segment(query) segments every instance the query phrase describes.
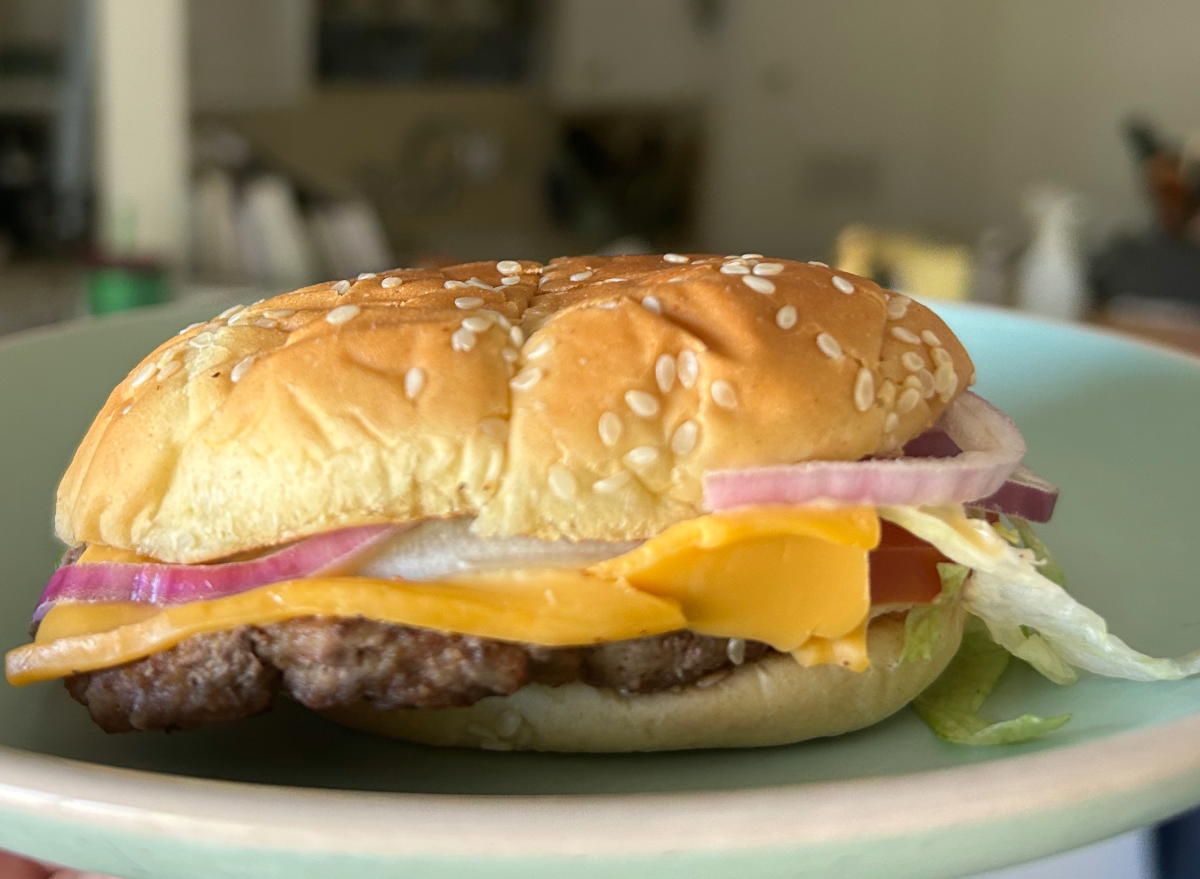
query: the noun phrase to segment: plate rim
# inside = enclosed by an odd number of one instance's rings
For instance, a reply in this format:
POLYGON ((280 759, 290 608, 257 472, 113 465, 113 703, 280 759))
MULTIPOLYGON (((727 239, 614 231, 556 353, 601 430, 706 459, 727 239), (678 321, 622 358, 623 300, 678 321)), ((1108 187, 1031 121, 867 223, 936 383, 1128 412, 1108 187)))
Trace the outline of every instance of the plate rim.
MULTIPOLYGON (((1200 712, 1187 717, 1087 743, 955 767, 897 775, 730 790, 621 794, 504 795, 361 792, 215 780, 112 767, 0 746, 0 807, 51 820, 82 821, 108 831, 164 835, 182 841, 248 848, 412 858, 653 855, 673 851, 761 850, 845 843, 866 838, 888 838, 1065 811, 1186 778, 1189 791, 1200 791, 1200 712), (988 790, 988 797, 963 797, 963 790, 988 790)), ((1162 803, 1172 811, 1194 801, 1194 794, 1162 803)))

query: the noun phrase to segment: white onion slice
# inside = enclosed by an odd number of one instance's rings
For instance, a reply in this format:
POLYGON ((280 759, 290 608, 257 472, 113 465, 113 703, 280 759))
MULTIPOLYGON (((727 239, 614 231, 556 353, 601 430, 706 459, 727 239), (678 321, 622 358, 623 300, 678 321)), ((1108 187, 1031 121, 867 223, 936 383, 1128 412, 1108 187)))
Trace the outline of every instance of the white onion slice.
POLYGON ((903 458, 856 461, 809 461, 793 464, 708 472, 704 478, 704 502, 709 510, 720 510, 749 505, 780 504, 848 504, 912 506, 958 503, 989 496, 1003 485, 1025 453, 1025 444, 1014 422, 984 399, 968 391, 956 399, 944 412, 938 426, 964 451, 951 458, 903 458))
POLYGON ((480 538, 471 531, 472 520, 468 518, 427 520, 385 541, 371 552, 355 570, 358 576, 410 580, 427 580, 482 570, 531 567, 555 567, 582 568, 630 551, 638 546, 640 542, 588 540, 583 541, 547 540, 520 536, 497 538, 480 538))

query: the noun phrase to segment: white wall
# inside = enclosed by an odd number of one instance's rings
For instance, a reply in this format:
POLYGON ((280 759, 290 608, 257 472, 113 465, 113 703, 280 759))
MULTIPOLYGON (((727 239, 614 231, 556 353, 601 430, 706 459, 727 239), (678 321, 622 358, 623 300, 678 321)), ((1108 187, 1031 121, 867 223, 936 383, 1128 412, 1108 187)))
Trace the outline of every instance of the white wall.
POLYGON ((707 245, 717 250, 752 249, 799 256, 823 255, 839 227, 854 220, 911 228, 972 242, 986 225, 1000 223, 1021 231, 1020 194, 1030 183, 1058 181, 1082 191, 1088 200, 1096 229, 1143 218, 1143 201, 1117 124, 1132 110, 1144 110, 1166 130, 1182 135, 1200 126, 1200 74, 1196 37, 1200 32, 1200 2, 1193 0, 928 0, 732 0, 719 83, 714 95, 704 232, 707 245), (838 176, 876 168, 876 189, 836 185, 838 176), (813 181, 833 181, 822 191, 813 181))

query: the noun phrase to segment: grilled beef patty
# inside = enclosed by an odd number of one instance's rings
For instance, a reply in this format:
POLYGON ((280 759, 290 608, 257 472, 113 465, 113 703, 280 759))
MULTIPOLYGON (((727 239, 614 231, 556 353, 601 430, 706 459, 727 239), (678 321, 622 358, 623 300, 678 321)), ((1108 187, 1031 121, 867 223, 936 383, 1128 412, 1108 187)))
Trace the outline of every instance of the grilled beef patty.
POLYGON ((689 684, 741 661, 753 661, 770 651, 766 644, 751 642, 730 646, 729 639, 704 636, 685 631, 582 648, 550 648, 440 632, 358 618, 304 617, 261 626, 246 626, 190 638, 170 649, 115 668, 73 675, 65 681, 71 696, 87 707, 96 723, 108 732, 157 729, 181 729, 253 715, 267 709, 277 690, 317 711, 364 700, 380 708, 466 706, 488 695, 509 695, 529 682, 556 685, 576 680, 629 693, 646 693, 689 684))

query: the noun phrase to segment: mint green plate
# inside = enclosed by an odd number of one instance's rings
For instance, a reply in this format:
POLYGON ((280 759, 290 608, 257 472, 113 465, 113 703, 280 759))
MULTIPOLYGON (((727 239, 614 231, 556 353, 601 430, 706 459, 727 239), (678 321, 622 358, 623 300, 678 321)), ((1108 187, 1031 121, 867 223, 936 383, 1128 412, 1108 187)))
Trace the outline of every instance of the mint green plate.
MULTIPOLYGON (((1147 824, 1200 802, 1200 680, 1148 685, 1091 678, 1061 689, 1022 668, 1010 676, 987 708, 996 714, 1073 712, 1072 724, 1041 741, 1024 746, 973 749, 940 743, 909 710, 864 732, 791 747, 628 756, 537 755, 429 749, 353 734, 287 704, 260 718, 185 734, 104 735, 58 685, 0 688, 0 847, 135 879, 368 876, 495 877, 787 877, 950 877, 1030 859, 1147 824)), ((1072 589, 1132 644, 1146 651, 1175 655, 1200 645, 1200 547, 1195 512, 1200 494, 1200 363, 1109 336, 992 311, 947 307, 944 313, 977 359, 980 391, 1013 414, 1029 439, 1029 463, 1064 489, 1056 519, 1044 532, 1070 574, 1072 589)), ((0 551, 7 580, 0 595, 0 648, 24 642, 31 608, 60 551, 49 529, 55 485, 83 432, 112 386, 157 342, 210 311, 193 306, 157 309, 15 337, 0 346, 0 551)))

